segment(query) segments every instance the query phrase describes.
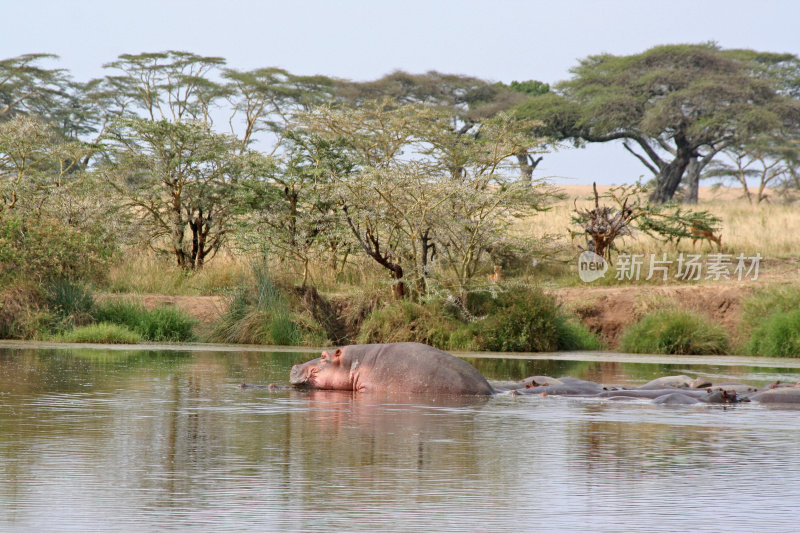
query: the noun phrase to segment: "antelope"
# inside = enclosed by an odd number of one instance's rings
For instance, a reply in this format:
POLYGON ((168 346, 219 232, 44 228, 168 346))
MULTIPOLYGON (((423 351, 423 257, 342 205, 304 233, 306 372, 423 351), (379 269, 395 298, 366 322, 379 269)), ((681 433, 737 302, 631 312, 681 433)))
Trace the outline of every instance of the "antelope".
POLYGON ((719 249, 721 250, 721 234, 716 236, 711 228, 696 226, 691 226, 689 231, 693 246, 694 251, 698 240, 708 240, 710 246, 713 246, 711 242, 716 242, 719 249))
POLYGON ((502 273, 502 267, 498 265, 494 265, 493 269, 495 269, 493 273, 488 275, 489 282, 495 283, 505 278, 502 273))

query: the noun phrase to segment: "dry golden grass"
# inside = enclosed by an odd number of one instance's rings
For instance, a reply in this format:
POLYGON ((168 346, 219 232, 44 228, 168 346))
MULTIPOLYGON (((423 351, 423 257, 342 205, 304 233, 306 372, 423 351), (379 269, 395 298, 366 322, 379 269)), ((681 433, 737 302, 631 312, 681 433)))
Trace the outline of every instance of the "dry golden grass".
MULTIPOLYGON (((777 194, 771 194, 769 203, 750 205, 743 197, 740 189, 701 187, 698 210, 707 210, 721 219, 723 252, 751 256, 760 253, 762 257, 773 262, 769 269, 775 279, 787 279, 796 269, 795 259, 800 255, 800 234, 793 229, 800 224, 800 204, 785 203, 777 194)), ((252 274, 252 258, 223 254, 208 263, 203 270, 188 276, 177 267, 172 257, 156 256, 133 250, 130 255, 125 255, 110 269, 105 289, 112 292, 178 295, 224 295, 252 274)), ((550 288, 583 284, 575 274, 575 259, 581 239, 570 240, 569 231, 575 206, 584 207, 591 205, 591 185, 560 186, 567 198, 553 205, 549 211, 530 215, 517 221, 514 228, 519 234, 536 238, 550 237, 547 245, 551 260, 540 261, 533 269, 516 271, 513 276, 550 288)), ((329 258, 321 257, 311 263, 308 282, 330 296, 390 294, 391 281, 386 271, 370 259, 359 254, 349 256, 345 269, 331 264, 329 258)), ((643 234, 623 238, 617 248, 628 253, 659 254, 665 252, 670 256, 693 251, 691 239, 685 239, 677 246, 664 243, 643 234)), ((301 284, 303 277, 302 267, 271 257, 270 274, 280 283, 288 286, 301 284)), ((697 242, 697 253, 709 253, 712 249, 708 242, 697 242)), ((594 285, 617 284, 612 279, 596 281, 594 285)), ((601 195, 609 186, 598 186, 601 195)), ((486 274, 491 271, 491 265, 487 264, 486 274)), ((651 284, 661 284, 657 279, 651 284)))
POLYGON ((172 257, 156 256, 151 253, 143 253, 135 248, 123 252, 117 262, 110 268, 106 278, 105 289, 111 292, 124 293, 149 293, 173 295, 216 295, 221 294, 238 285, 249 270, 247 263, 227 254, 221 254, 205 265, 204 269, 188 275, 178 267, 172 257))
MULTIPOLYGON (((786 259, 800 256, 800 233, 794 230, 800 225, 800 210, 796 204, 781 201, 777 194, 770 195, 770 201, 751 206, 741 195, 741 189, 701 187, 697 209, 708 211, 721 219, 721 232, 724 253, 752 255, 760 253, 763 258, 786 259)), ((553 235, 569 241, 569 229, 572 225, 570 220, 576 204, 579 208, 591 205, 591 186, 576 185, 560 187, 569 198, 559 202, 546 212, 527 217, 519 221, 516 227, 522 233, 535 236, 553 235)), ((619 247, 630 253, 660 253, 666 251, 692 251, 692 240, 684 239, 678 248, 668 248, 662 243, 646 235, 639 234, 624 239, 619 247)), ((697 243, 697 249, 707 253, 711 245, 706 241, 697 243)), ((598 186, 599 194, 608 190, 609 186, 598 186)), ((574 245, 584 244, 576 238, 574 245)))

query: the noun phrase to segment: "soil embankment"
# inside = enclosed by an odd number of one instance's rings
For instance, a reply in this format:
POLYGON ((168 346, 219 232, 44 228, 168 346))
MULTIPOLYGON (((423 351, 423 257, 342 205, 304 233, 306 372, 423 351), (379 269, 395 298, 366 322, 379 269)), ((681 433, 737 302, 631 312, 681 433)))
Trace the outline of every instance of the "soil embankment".
POLYGON ((753 285, 733 285, 717 284, 700 286, 645 286, 565 288, 549 291, 569 310, 575 313, 589 329, 599 334, 605 343, 611 348, 615 348, 624 329, 646 314, 658 310, 670 308, 686 309, 706 316, 711 320, 725 328, 732 338, 736 338, 742 300, 753 292, 753 285))

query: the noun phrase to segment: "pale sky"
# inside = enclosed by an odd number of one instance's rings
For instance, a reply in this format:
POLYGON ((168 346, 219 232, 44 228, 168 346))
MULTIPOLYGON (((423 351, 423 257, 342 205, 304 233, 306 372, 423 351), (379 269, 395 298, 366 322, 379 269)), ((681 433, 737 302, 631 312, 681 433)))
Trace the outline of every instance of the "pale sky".
MULTIPOLYGON (((603 52, 620 55, 637 53, 659 44, 715 42, 725 48, 750 48, 764 51, 800 53, 800 1, 674 0, 651 2, 644 0, 595 1, 483 0, 280 0, 0 0, 4 23, 0 38, 0 57, 7 58, 25 53, 44 52, 60 55, 60 62, 47 64, 68 69, 78 81, 104 75, 102 65, 125 53, 155 52, 171 49, 224 57, 230 67, 240 69, 277 66, 296 74, 320 74, 356 80, 371 80, 398 69, 418 73, 430 70, 475 76, 494 81, 535 79, 551 83, 568 78, 570 69, 581 58, 603 52)), ((538 176, 555 176, 558 183, 624 183, 649 172, 618 144, 604 144, 547 155, 537 170, 538 176)))

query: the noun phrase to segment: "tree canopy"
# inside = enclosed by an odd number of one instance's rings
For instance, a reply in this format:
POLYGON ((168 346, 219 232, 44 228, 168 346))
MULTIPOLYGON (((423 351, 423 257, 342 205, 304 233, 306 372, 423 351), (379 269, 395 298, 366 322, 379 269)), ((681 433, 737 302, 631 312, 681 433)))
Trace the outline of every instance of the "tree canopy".
MULTIPOLYGON (((587 57, 571 70, 573 78, 559 84, 557 94, 549 93, 531 99, 518 109, 521 115, 544 121, 546 133, 562 138, 570 138, 580 142, 604 142, 618 140, 654 174, 656 183, 650 199, 659 203, 672 199, 690 164, 750 136, 800 123, 800 102, 780 92, 773 76, 765 76, 762 67, 739 51, 726 51, 713 44, 658 46, 639 54, 620 56, 605 54, 587 57)), ((762 64, 768 55, 760 54, 762 64)))

